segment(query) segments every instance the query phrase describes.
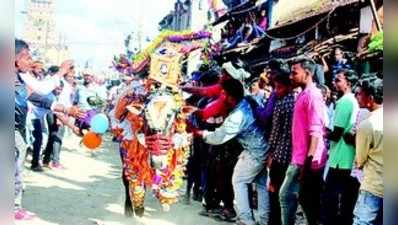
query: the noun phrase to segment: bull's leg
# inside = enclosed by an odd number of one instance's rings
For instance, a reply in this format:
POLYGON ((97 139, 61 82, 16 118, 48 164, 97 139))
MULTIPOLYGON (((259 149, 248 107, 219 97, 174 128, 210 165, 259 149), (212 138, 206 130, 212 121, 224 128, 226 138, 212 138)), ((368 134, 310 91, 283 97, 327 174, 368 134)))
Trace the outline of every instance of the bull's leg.
MULTIPOLYGON (((127 217, 132 217, 134 213, 133 210, 132 201, 130 197, 130 191, 129 182, 125 174, 125 171, 124 166, 123 166, 122 173, 122 179, 125 190, 125 198, 124 211, 124 215, 127 217)), ((124 163, 124 158, 126 153, 124 149, 120 146, 119 149, 120 157, 122 164, 123 165, 124 163)))
POLYGON ((122 177, 123 181, 123 184, 125 188, 125 198, 124 213, 126 217, 132 217, 134 214, 133 208, 132 201, 130 197, 129 182, 124 174, 124 169, 123 171, 122 177))
POLYGON ((131 182, 130 185, 130 198, 132 199, 134 214, 135 216, 142 217, 144 214, 145 210, 144 206, 145 192, 145 186, 139 186, 141 185, 133 186, 133 182, 131 182))

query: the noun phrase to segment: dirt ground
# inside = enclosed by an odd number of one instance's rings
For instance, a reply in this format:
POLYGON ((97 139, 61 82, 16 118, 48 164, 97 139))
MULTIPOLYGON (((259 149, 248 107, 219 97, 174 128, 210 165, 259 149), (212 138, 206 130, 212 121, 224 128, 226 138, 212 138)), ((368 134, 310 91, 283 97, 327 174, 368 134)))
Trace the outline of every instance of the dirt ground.
POLYGON ((201 208, 200 203, 192 202, 190 206, 179 203, 172 206, 170 212, 166 213, 161 211, 161 206, 150 192, 146 197, 146 215, 142 218, 125 218, 123 214, 124 191, 120 176, 121 164, 116 144, 110 141, 110 137, 106 137, 103 146, 94 155, 79 145, 79 139, 73 136, 66 139, 61 154, 61 162, 66 168, 62 170, 51 170, 47 169, 41 173, 32 172, 28 169, 30 164, 26 163, 24 175, 26 184, 23 201, 23 207, 36 214, 37 218, 27 221, 18 221, 16 225, 52 225, 56 224, 63 225, 123 225, 127 224, 142 225, 206 225, 229 224, 217 222, 213 219, 197 215, 201 208))
MULTIPOLYGON (((123 216, 124 190, 121 179, 121 163, 116 143, 111 142, 111 136, 105 136, 101 148, 93 154, 79 144, 80 139, 74 136, 65 138, 60 158, 65 170, 53 170, 47 169, 42 173, 33 172, 29 169, 30 163, 26 162, 24 171, 25 187, 23 202, 23 207, 37 215, 33 220, 15 222, 18 225, 124 225, 225 225, 234 223, 219 222, 213 219, 198 215, 202 205, 198 202, 192 201, 190 205, 185 205, 180 202, 172 206, 169 212, 163 212, 160 205, 154 196, 148 191, 145 204, 146 212, 143 218, 127 218, 123 216)), ((303 217, 299 215, 296 225, 305 224, 303 217)), ((185 190, 181 190, 182 195, 185 190)))

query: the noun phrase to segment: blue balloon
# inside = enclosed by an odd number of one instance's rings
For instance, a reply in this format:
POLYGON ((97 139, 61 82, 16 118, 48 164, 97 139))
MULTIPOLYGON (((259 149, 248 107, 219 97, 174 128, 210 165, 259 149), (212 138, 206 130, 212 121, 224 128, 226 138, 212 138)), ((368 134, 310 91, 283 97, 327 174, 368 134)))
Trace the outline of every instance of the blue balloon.
POLYGON ((109 126, 109 121, 105 114, 97 114, 91 119, 90 124, 91 130, 96 133, 101 134, 102 134, 106 132, 109 126))

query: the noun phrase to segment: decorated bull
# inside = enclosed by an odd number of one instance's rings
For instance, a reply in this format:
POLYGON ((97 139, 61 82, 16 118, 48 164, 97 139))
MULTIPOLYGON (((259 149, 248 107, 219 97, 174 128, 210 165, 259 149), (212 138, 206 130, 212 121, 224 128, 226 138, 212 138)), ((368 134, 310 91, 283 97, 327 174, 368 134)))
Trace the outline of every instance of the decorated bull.
POLYGON ((197 36, 170 36, 151 54, 149 74, 147 78, 135 82, 119 99, 114 110, 112 128, 120 143, 120 151, 123 164, 123 181, 126 192, 125 215, 130 216, 134 214, 140 216, 144 214, 144 201, 146 192, 151 189, 160 202, 164 211, 169 211, 170 205, 178 201, 178 190, 183 184, 184 169, 189 153, 189 148, 191 141, 191 137, 185 130, 185 120, 188 114, 192 111, 190 107, 184 105, 182 91, 177 87, 183 78, 181 66, 181 62, 192 49, 197 49, 202 43, 197 36), (192 43, 192 39, 197 40, 192 43))

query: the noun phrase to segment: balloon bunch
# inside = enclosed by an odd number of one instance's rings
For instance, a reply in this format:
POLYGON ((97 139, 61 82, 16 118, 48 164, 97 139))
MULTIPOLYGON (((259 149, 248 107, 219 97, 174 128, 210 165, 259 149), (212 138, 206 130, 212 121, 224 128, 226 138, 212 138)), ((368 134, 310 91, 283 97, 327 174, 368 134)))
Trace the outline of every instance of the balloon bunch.
POLYGON ((100 113, 91 117, 89 124, 90 126, 90 131, 84 134, 82 141, 82 142, 88 149, 93 150, 97 148, 101 145, 102 141, 102 134, 104 134, 108 129, 109 125, 109 121, 106 115, 102 113, 100 113))

